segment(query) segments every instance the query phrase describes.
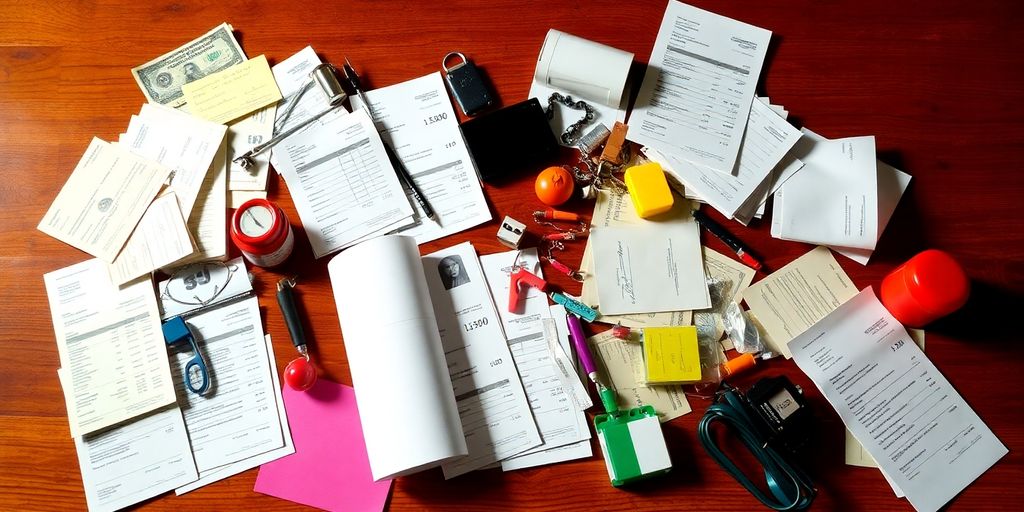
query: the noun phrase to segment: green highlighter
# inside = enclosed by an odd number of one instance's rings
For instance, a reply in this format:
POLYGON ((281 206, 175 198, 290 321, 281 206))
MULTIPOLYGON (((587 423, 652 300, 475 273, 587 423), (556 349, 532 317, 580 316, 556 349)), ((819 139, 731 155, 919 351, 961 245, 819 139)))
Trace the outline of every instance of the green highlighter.
POLYGON ((586 342, 579 316, 569 313, 566 318, 570 334, 581 362, 590 379, 597 388, 606 413, 595 416, 594 425, 602 450, 612 485, 617 487, 668 472, 671 468, 671 462, 656 411, 652 406, 647 405, 623 411, 618 408, 615 391, 602 384, 598 378, 597 368, 586 342))
POLYGON ((600 396, 607 413, 597 415, 594 419, 594 425, 602 450, 612 485, 617 487, 669 472, 671 468, 671 463, 657 413, 651 405, 645 405, 624 411, 618 409, 614 390, 600 386, 600 396))

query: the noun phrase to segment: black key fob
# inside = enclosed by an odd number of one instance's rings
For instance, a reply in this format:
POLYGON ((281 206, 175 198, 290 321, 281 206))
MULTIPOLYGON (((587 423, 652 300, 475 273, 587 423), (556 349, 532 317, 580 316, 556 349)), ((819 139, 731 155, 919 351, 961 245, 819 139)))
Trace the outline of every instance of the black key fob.
POLYGON ((458 52, 451 52, 442 60, 442 67, 445 72, 445 77, 451 93, 462 110, 468 116, 472 116, 479 112, 493 103, 493 96, 477 67, 462 54, 458 52), (451 68, 447 67, 447 62, 454 56, 459 57, 462 61, 451 68))

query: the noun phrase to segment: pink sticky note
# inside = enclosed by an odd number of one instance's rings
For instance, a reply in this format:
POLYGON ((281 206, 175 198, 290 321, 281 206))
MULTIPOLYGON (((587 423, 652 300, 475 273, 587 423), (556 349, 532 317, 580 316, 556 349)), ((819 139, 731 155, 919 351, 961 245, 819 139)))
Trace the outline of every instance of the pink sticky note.
POLYGON ((327 510, 366 511, 381 511, 385 504, 392 481, 373 482, 354 393, 351 387, 320 379, 314 387, 304 392, 284 387, 283 398, 295 448, 295 453, 261 466, 254 488, 256 492, 327 510))

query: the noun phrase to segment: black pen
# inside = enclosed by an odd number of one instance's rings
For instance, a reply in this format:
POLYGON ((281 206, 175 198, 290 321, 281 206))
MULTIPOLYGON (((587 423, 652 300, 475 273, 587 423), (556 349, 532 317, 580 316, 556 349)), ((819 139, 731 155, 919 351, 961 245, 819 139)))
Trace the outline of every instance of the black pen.
POLYGON ((735 251, 740 260, 757 271, 762 268, 762 263, 752 255, 744 246, 719 224, 708 217, 705 213, 700 210, 693 210, 693 218, 705 229, 735 251))
MULTIPOLYGON (((419 204, 427 217, 437 221, 437 215, 418 187, 390 144, 382 137, 382 142, 386 152, 398 176, 405 186, 409 188, 415 201, 419 204)), ((343 68, 343 72, 347 81, 359 98, 362 107, 373 122, 374 117, 370 104, 366 98, 362 89, 360 80, 346 56, 343 68)))

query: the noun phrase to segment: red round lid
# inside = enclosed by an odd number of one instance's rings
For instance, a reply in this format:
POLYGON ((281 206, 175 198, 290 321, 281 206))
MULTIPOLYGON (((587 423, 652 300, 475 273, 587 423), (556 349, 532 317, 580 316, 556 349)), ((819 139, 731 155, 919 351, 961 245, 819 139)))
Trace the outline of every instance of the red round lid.
POLYGON ((969 280, 961 266, 949 254, 939 250, 930 249, 920 253, 908 261, 903 271, 903 277, 906 281, 907 288, 921 307, 937 315, 945 315, 961 307, 968 299, 970 287, 969 280))

